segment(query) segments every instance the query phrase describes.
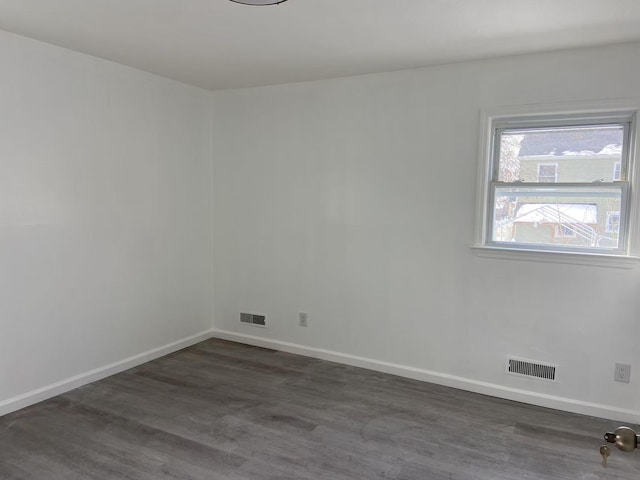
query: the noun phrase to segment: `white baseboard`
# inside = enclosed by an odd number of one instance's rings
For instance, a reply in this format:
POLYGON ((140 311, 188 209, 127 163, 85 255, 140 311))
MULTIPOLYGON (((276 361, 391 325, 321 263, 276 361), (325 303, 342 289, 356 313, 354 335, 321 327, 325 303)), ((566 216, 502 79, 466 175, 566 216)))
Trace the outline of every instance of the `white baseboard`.
POLYGON ((121 372, 195 344, 213 337, 261 347, 268 348, 359 367, 482 394, 555 409, 636 424, 640 424, 640 412, 567 398, 528 391, 412 367, 352 355, 234 332, 212 329, 180 340, 78 375, 0 402, 0 416, 4 415, 82 386, 121 372))
POLYGON ((116 362, 69 378, 0 402, 0 416, 10 413, 69 391, 79 387, 96 381, 129 369, 211 338, 213 334, 211 329, 197 334, 116 362))
POLYGON ((523 390, 422 369, 311 347, 234 332, 214 329, 211 335, 217 338, 306 356, 368 369, 482 394, 525 403, 569 412, 636 424, 640 423, 640 412, 599 404, 523 390))

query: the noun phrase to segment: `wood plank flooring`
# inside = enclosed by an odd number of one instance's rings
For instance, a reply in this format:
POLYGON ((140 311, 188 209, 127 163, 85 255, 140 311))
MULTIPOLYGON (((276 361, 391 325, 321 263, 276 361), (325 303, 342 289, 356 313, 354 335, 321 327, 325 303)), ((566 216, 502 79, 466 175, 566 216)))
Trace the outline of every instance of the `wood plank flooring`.
POLYGON ((192 480, 359 479, 435 480, 444 479, 538 479, 625 480, 640 479, 640 452, 623 453, 614 448, 606 470, 600 464, 599 448, 603 433, 618 426, 615 422, 535 407, 310 358, 218 340, 210 340, 139 367, 0 418, 0 480, 173 479, 192 480))

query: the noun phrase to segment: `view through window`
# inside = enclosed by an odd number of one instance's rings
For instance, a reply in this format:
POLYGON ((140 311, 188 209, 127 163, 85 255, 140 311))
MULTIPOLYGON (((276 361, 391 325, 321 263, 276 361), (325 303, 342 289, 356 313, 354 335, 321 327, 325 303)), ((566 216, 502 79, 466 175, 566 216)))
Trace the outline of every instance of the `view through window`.
POLYGON ((534 126, 501 122, 494 130, 494 138, 490 192, 488 244, 517 248, 568 251, 599 251, 623 253, 625 248, 625 227, 628 217, 627 204, 629 155, 628 142, 631 119, 620 119, 597 122, 591 119, 581 124, 580 119, 561 122, 551 121, 545 126, 537 118, 534 126))

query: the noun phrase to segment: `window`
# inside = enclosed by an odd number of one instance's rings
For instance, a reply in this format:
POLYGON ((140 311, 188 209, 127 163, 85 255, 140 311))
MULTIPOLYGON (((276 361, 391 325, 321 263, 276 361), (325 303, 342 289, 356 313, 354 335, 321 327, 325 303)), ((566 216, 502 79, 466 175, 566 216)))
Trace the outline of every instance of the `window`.
POLYGON ((612 180, 615 181, 620 181, 621 179, 621 162, 617 162, 614 164, 612 180))
POLYGON ((555 235, 556 237, 565 238, 574 238, 577 236, 577 232, 571 226, 562 224, 559 224, 555 226, 555 235))
POLYGON ((619 233, 620 216, 620 212, 614 211, 608 211, 606 218, 606 233, 619 233))
POLYGON ((558 164, 554 163, 539 163, 538 166, 538 173, 537 177, 539 183, 553 183, 557 182, 557 176, 558 164))
POLYGON ((488 117, 486 124, 486 167, 483 171, 480 195, 478 247, 514 251, 556 252, 629 256, 631 208, 631 153, 636 125, 636 111, 625 111, 589 114, 511 115, 488 117))

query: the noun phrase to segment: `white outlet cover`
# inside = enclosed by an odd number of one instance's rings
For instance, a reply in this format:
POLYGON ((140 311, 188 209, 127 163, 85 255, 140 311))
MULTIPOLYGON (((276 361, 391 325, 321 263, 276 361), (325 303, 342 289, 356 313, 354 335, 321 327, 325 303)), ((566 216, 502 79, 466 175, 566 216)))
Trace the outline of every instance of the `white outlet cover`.
POLYGON ((618 382, 629 383, 630 381, 630 373, 631 365, 627 364, 617 363, 615 365, 614 380, 618 382))

